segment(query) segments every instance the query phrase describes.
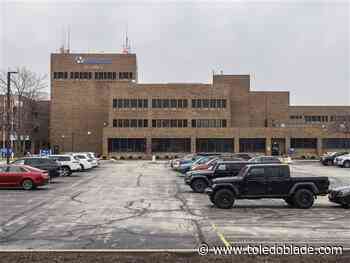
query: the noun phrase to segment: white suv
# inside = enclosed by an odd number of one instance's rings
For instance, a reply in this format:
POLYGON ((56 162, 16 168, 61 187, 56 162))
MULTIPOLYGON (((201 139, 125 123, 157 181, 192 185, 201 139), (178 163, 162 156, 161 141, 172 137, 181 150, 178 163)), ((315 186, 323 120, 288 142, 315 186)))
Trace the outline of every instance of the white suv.
POLYGON ((61 167, 61 175, 64 176, 69 176, 74 172, 82 170, 80 165, 79 160, 70 155, 51 155, 47 157, 60 163, 61 167))
POLYGON ((90 160, 86 154, 82 153, 72 153, 72 156, 79 159, 80 165, 82 170, 87 170, 92 168, 91 160, 90 160))
POLYGON ((334 163, 338 166, 348 168, 350 168, 350 154, 346 154, 348 155, 343 155, 335 158, 334 163))
POLYGON ((90 164, 91 163, 93 167, 97 167, 99 165, 99 161, 98 158, 96 158, 94 153, 92 152, 84 152, 86 153, 82 153, 84 154, 91 160, 90 164))

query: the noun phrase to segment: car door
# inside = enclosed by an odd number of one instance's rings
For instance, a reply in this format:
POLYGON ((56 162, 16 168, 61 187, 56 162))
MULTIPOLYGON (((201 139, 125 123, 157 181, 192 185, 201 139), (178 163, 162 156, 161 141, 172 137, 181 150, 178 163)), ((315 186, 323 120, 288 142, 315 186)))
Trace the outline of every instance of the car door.
POLYGON ((230 176, 236 176, 239 172, 245 165, 241 163, 231 163, 228 165, 229 175, 230 176))
POLYGON ((243 194, 246 196, 256 196, 265 195, 267 191, 266 186, 265 168, 263 167, 251 167, 245 176, 243 186, 244 184, 243 194))
POLYGON ((7 166, 7 172, 9 180, 11 185, 9 186, 16 186, 20 185, 22 179, 23 171, 21 167, 15 166, 7 166))
POLYGON ((9 178, 9 174, 7 172, 7 166, 1 166, 0 169, 0 186, 3 187, 9 186, 12 184, 8 181, 12 180, 9 178))
POLYGON ((290 181, 289 172, 285 170, 288 169, 288 166, 278 167, 279 166, 274 167, 272 166, 270 167, 266 167, 265 173, 267 182, 267 195, 274 196, 278 196, 285 195, 288 193, 289 189, 289 179, 290 181))

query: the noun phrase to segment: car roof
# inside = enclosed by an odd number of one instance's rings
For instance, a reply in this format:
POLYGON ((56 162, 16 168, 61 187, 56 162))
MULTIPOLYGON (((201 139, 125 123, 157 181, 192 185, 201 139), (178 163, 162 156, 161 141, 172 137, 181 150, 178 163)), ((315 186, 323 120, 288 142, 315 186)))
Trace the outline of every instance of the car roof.
POLYGON ((235 164, 240 163, 245 163, 249 164, 249 162, 245 160, 239 161, 233 161, 221 160, 223 161, 219 161, 218 164, 228 164, 232 163, 234 164, 237 163, 235 164))
POLYGON ((266 164, 249 164, 246 166, 251 167, 262 167, 277 166, 289 166, 288 164, 280 163, 266 163, 268 164, 264 163, 266 164))

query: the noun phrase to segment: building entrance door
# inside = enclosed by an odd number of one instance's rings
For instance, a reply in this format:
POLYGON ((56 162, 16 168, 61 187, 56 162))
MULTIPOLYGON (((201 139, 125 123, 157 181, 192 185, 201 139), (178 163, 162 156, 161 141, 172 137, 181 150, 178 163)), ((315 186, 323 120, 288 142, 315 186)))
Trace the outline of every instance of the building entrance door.
POLYGON ((283 138, 272 138, 271 141, 271 155, 275 155, 273 156, 280 155, 284 155, 286 154, 285 143, 285 139, 283 138))

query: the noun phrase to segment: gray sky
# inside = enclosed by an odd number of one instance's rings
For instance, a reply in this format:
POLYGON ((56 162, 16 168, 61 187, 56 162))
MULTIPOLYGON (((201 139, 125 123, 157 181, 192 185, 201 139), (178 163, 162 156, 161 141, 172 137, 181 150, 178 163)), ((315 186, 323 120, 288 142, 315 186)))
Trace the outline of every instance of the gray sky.
POLYGON ((17 2, 0 0, 0 69, 24 65, 36 72, 49 73, 49 54, 58 50, 62 40, 62 27, 71 25, 71 52, 103 51, 108 52, 120 52, 124 33, 127 25, 133 51, 137 54, 138 62, 139 82, 211 82, 211 70, 222 71, 227 74, 251 74, 252 90, 286 90, 291 92, 291 104, 300 105, 350 105, 350 54, 349 50, 350 20, 350 5, 348 1, 283 1, 265 2, 261 1, 214 2, 193 1, 191 2, 111 1, 27 1, 17 2))

